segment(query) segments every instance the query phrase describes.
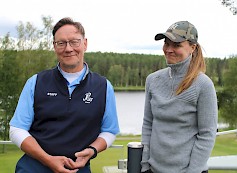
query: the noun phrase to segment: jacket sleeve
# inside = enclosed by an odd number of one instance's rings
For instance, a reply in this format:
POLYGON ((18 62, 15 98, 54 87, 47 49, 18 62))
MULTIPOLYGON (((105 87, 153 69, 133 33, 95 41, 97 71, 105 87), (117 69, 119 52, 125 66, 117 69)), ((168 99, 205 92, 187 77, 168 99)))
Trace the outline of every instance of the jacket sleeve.
POLYGON ((143 151, 141 164, 142 168, 141 172, 144 172, 150 169, 150 165, 149 165, 148 161, 150 157, 150 140, 152 128, 153 115, 152 115, 150 102, 151 98, 151 96, 149 92, 149 75, 146 81, 145 101, 144 114, 142 130, 142 137, 143 151))
POLYGON ((199 94, 197 106, 197 118, 198 130, 197 139, 194 144, 191 154, 191 157, 187 173, 199 173, 203 171, 202 168, 207 169, 207 161, 209 158, 211 154, 215 142, 217 127, 217 118, 218 114, 217 101, 216 92, 213 84, 211 80, 206 76, 204 76, 198 84, 197 91, 199 94))

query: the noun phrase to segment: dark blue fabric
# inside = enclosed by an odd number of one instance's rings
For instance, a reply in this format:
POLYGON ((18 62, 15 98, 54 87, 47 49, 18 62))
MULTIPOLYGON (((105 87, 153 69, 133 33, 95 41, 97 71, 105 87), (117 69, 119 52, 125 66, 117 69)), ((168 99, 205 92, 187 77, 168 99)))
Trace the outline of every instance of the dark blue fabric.
POLYGON ((95 73, 89 72, 84 80, 78 85, 76 87, 70 96, 68 91, 66 79, 62 75, 56 67, 55 69, 44 71, 38 74, 35 88, 34 103, 34 120, 29 131, 32 136, 36 139, 39 144, 48 154, 56 156, 59 155, 68 157, 74 160, 75 158, 75 153, 84 149, 96 140, 101 131, 101 126, 105 109, 106 101, 106 93, 107 83, 105 78, 95 73))
MULTIPOLYGON (((15 173, 54 173, 50 169, 42 164, 38 161, 25 154, 21 157, 16 166, 16 168, 15 173)), ((88 166, 85 167, 80 169, 77 173, 91 173, 89 164, 88 166)))

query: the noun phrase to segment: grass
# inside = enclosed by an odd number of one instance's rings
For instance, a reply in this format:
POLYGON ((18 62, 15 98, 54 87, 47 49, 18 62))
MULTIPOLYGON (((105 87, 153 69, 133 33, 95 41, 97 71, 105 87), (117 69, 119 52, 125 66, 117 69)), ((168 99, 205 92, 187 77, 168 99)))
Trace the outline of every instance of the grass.
POLYGON ((15 166, 18 160, 23 154, 24 153, 20 150, 14 145, 5 145, 5 153, 2 153, 3 145, 0 145, 0 152, 1 150, 0 157, 0 172, 3 173, 14 173, 15 169, 15 166))
POLYGON ((118 87, 114 86, 114 90, 117 91, 145 91, 145 87, 143 86, 132 86, 122 87, 118 87))
MULTIPOLYGON (((130 142, 136 141, 140 141, 140 136, 118 136, 115 142, 114 141, 114 145, 122 145, 125 147, 119 148, 110 148, 103 152, 98 155, 91 163, 91 168, 93 173, 103 173, 102 170, 103 166, 117 166, 119 158, 120 159, 126 159, 127 157, 127 144, 130 142)), ((212 153, 212 157, 213 156, 237 155, 237 138, 236 134, 230 134, 228 135, 218 136, 212 153)), ((18 149, 15 145, 5 145, 6 148, 5 153, 0 153, 0 173, 14 173, 15 166, 18 159, 22 156, 23 152, 18 149)), ((209 170, 209 173, 237 173, 237 171, 215 170, 209 170)), ((0 145, 0 152, 2 149, 3 145, 0 145)))

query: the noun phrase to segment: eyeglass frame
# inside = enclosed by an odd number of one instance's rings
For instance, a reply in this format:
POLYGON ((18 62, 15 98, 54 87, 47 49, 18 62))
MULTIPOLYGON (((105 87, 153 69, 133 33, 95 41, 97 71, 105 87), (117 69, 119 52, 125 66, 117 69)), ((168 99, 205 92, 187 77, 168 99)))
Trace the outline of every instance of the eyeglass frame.
POLYGON ((81 45, 82 39, 71 39, 73 40, 63 41, 55 41, 52 43, 56 45, 54 46, 58 49, 65 49, 67 47, 67 43, 68 44, 73 48, 79 47, 81 45), (78 47, 77 45, 73 45, 72 42, 74 41, 78 41, 78 47), (63 44, 61 45, 62 47, 59 46, 59 43, 63 44))

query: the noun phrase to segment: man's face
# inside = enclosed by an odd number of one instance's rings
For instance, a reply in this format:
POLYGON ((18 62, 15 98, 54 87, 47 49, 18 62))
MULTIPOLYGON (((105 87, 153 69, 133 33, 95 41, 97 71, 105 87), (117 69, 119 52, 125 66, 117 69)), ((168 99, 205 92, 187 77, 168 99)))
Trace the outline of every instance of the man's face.
POLYGON ((76 27, 72 25, 64 25, 56 31, 54 38, 54 49, 60 64, 60 68, 64 71, 69 73, 78 72, 82 70, 83 69, 84 55, 85 50, 86 52, 87 46, 87 39, 83 37, 76 27))

